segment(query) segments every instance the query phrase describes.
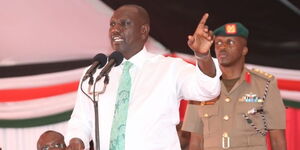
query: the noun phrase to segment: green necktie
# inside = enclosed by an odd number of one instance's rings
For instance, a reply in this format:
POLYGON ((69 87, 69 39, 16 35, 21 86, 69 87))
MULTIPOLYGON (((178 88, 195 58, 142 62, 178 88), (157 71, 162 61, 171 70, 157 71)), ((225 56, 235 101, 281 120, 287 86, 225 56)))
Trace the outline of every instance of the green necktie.
POLYGON ((132 62, 126 61, 124 65, 123 71, 120 79, 115 107, 114 115, 111 132, 110 139, 110 146, 109 150, 124 150, 125 148, 125 139, 126 123, 128 111, 129 100, 130 96, 131 82, 131 78, 129 72, 130 67, 134 64, 130 63, 132 62))

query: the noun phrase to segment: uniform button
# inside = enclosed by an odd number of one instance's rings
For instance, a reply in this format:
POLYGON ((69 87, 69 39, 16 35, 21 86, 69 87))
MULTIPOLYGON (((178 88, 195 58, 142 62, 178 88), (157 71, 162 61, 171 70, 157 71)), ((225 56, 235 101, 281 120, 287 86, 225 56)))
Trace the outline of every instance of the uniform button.
POLYGON ((208 114, 206 113, 205 112, 204 117, 208 117, 208 114))
POLYGON ((229 116, 227 115, 226 115, 222 118, 227 121, 228 119, 229 121, 229 116))
POLYGON ((225 100, 226 102, 230 102, 231 101, 230 98, 226 98, 225 100))

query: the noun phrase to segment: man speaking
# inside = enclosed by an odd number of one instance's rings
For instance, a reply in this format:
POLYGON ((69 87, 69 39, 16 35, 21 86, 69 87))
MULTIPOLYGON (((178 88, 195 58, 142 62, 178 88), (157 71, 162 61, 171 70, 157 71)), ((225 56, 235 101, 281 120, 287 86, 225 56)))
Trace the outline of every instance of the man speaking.
MULTIPOLYGON (((112 68, 109 74, 110 80, 105 92, 99 95, 99 124, 100 146, 100 150, 180 150, 180 146, 176 130, 176 126, 179 122, 179 105, 181 99, 196 99, 207 100, 212 99, 218 96, 220 92, 220 83, 219 78, 221 74, 217 62, 213 60, 209 52, 213 39, 205 24, 208 14, 205 14, 201 20, 194 34, 188 37, 188 45, 194 51, 197 61, 197 66, 189 64, 178 58, 171 58, 149 53, 144 45, 149 35, 150 27, 150 21, 147 11, 142 7, 135 5, 124 5, 116 10, 111 18, 110 23, 109 36, 113 50, 120 52, 124 57, 123 62, 118 66, 112 68), (209 41, 209 44, 199 47, 199 42, 204 41, 209 41), (200 33, 205 36, 199 36, 200 33)), ((80 150, 88 148, 88 142, 94 138, 94 112, 93 103, 79 89, 75 108, 68 124, 67 139, 68 145, 68 150, 80 150)), ((98 83, 96 88, 100 88, 102 83, 98 83)), ((99 70, 94 75, 98 74, 99 70)))

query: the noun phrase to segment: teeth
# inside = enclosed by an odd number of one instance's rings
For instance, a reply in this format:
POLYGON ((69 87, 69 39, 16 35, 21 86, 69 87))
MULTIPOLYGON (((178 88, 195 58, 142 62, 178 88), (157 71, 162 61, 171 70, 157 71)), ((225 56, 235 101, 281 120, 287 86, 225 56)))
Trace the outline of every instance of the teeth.
POLYGON ((113 40, 118 42, 123 41, 124 41, 121 37, 117 36, 112 38, 114 39, 113 40))

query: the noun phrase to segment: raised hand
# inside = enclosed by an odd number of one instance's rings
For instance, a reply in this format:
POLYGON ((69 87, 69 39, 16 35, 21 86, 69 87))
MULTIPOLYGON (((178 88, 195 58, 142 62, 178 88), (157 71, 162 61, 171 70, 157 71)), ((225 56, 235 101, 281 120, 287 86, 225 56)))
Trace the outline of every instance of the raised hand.
POLYGON ((200 22, 197 27, 196 30, 193 35, 189 35, 188 38, 188 45, 194 52, 197 57, 206 56, 209 52, 211 46, 213 42, 214 38, 213 32, 210 30, 209 30, 207 25, 205 25, 209 15, 207 14, 209 13, 205 13, 200 21, 200 22))

